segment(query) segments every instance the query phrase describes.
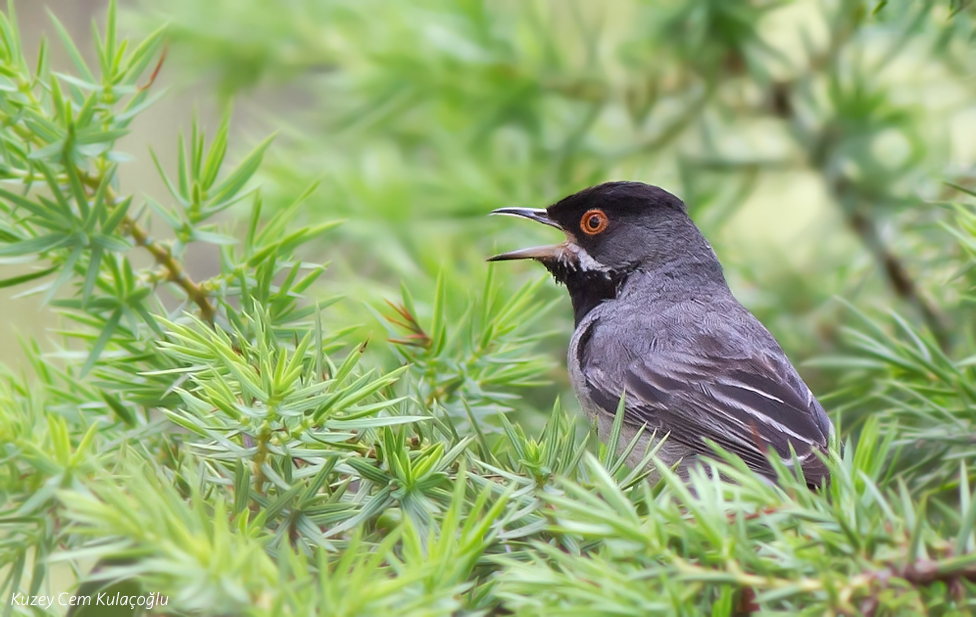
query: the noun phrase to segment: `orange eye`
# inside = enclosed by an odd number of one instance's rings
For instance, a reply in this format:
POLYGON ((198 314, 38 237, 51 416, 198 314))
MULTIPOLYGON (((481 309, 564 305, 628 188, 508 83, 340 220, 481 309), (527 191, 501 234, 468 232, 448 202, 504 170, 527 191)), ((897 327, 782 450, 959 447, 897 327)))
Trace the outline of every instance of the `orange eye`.
POLYGON ((608 218, 602 210, 598 209, 591 209, 583 215, 580 225, 583 232, 589 235, 595 235, 604 231, 609 223, 608 218))

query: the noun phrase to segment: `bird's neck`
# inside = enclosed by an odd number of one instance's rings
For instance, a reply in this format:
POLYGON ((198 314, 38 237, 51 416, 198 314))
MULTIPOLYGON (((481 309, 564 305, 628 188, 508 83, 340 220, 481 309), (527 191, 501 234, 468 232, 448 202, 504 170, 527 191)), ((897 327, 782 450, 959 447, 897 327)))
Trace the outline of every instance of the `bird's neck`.
POLYGON ((627 277, 626 284, 650 292, 654 292, 671 297, 691 297, 719 289, 727 290, 728 287, 722 267, 709 247, 708 252, 679 254, 672 259, 659 264, 644 264, 627 277))
POLYGON ((649 293, 672 299, 698 296, 728 289, 721 265, 710 249, 707 254, 679 254, 662 263, 639 263, 621 271, 603 271, 581 270, 553 273, 559 281, 566 285, 573 307, 575 325, 579 324, 588 313, 605 301, 614 299, 638 290, 645 294, 649 293))

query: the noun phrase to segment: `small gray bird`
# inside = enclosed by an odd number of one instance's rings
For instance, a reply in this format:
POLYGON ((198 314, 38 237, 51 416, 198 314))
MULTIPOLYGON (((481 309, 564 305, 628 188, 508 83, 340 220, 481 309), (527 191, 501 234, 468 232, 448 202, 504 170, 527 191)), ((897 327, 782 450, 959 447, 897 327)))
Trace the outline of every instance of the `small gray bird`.
POLYGON ((817 487, 830 479, 828 469, 814 452, 825 453, 834 426, 771 334, 730 292, 717 256, 687 214, 683 201, 659 187, 633 182, 610 182, 583 190, 545 209, 501 208, 492 213, 524 217, 562 230, 567 240, 561 244, 523 249, 491 257, 490 261, 533 259, 542 263, 568 289, 575 316, 575 330, 569 347, 568 368, 576 396, 606 442, 621 395, 625 395, 624 428, 619 448, 623 448, 643 425, 646 435, 627 461, 632 467, 640 461, 652 435, 669 435, 658 455, 668 466, 677 463, 683 476, 698 458, 714 455, 706 439, 739 456, 751 469, 768 478, 776 478, 768 457, 773 453, 792 468, 791 445, 808 484, 817 487))

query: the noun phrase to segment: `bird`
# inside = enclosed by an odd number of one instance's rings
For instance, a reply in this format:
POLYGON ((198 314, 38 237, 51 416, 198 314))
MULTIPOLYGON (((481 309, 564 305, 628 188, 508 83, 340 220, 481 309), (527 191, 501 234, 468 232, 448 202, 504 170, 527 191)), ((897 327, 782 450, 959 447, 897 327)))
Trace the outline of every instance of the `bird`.
POLYGON ((626 462, 631 468, 639 465, 647 448, 659 445, 658 458, 687 481, 692 467, 716 457, 712 442, 738 457, 768 483, 777 482, 773 456, 795 472, 797 464, 810 488, 830 482, 825 457, 835 429, 826 413, 768 329, 732 295, 716 253, 690 217, 682 200, 658 186, 621 180, 593 186, 569 196, 544 209, 505 206, 491 213, 521 217, 557 228, 565 234, 565 242, 511 251, 488 258, 491 262, 530 259, 540 262, 568 291, 576 323, 567 354, 568 374, 577 399, 604 442, 609 439, 618 406, 623 399, 623 428, 617 449, 621 452, 638 433, 642 436, 626 462))

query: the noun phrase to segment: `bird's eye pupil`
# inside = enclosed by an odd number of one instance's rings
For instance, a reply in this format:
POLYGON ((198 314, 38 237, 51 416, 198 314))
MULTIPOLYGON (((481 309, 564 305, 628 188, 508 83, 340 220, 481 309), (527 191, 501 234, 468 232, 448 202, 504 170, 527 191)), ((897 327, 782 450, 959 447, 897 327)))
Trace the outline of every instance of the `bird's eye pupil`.
POLYGON ((606 215, 602 210, 594 209, 585 213, 581 218, 580 226, 585 233, 589 235, 594 235, 603 232, 609 223, 606 215))

